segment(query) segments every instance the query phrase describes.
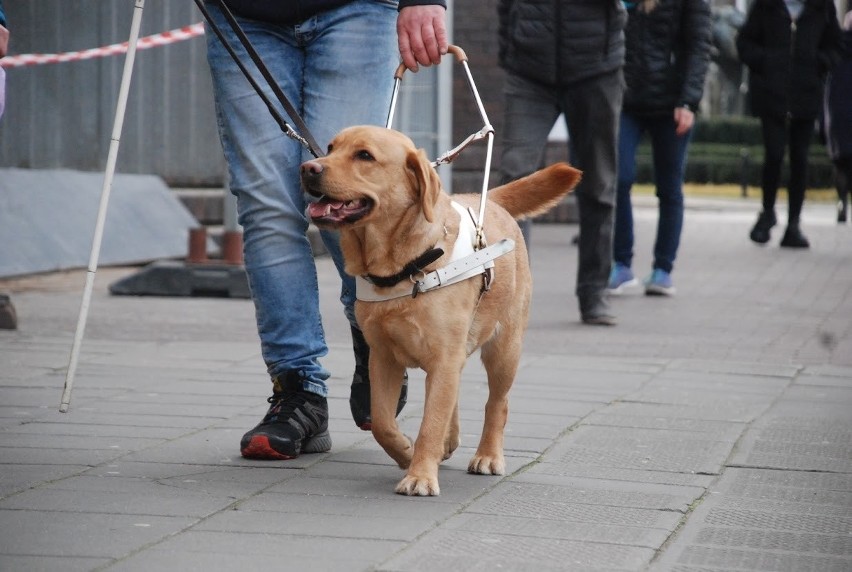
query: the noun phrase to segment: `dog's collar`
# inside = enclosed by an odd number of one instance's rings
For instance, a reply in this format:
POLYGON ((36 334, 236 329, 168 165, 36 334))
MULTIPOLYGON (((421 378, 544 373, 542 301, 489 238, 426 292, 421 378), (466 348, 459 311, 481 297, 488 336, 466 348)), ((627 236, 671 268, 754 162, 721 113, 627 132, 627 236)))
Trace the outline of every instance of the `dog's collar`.
POLYGON ((416 275, 423 274, 423 269, 427 266, 441 257, 444 253, 443 249, 433 247, 422 254, 417 258, 405 265, 401 271, 391 276, 379 276, 371 274, 364 275, 363 279, 373 285, 378 287, 389 288, 395 286, 405 280, 409 280, 416 275))
POLYGON ((356 298, 361 301, 383 301, 408 296, 415 296, 420 293, 452 284, 479 275, 492 272, 493 260, 515 248, 511 239, 504 239, 495 244, 479 250, 475 250, 476 232, 475 217, 471 211, 453 200, 452 205, 460 217, 459 233, 454 245, 448 265, 440 269, 424 274, 419 272, 421 278, 414 280, 417 272, 410 274, 410 280, 414 285, 399 283, 379 293, 376 283, 368 280, 368 276, 355 276, 356 290, 356 298))

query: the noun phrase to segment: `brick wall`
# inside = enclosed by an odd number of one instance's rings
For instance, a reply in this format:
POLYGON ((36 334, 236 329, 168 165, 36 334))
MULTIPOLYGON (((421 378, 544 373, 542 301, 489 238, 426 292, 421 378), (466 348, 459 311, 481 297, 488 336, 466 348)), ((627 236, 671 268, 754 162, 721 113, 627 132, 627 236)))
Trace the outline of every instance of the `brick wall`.
MULTIPOLYGON (((503 108, 503 96, 502 92, 504 73, 497 63, 497 0, 479 0, 475 2, 456 2, 454 13, 454 43, 463 49, 467 55, 469 66, 490 122, 495 128, 495 139, 490 186, 494 186, 498 181, 499 150, 503 108)), ((461 65, 453 65, 453 143, 457 144, 482 127, 482 120, 461 65)), ((453 163, 453 192, 480 192, 486 155, 485 139, 469 147, 453 163)))

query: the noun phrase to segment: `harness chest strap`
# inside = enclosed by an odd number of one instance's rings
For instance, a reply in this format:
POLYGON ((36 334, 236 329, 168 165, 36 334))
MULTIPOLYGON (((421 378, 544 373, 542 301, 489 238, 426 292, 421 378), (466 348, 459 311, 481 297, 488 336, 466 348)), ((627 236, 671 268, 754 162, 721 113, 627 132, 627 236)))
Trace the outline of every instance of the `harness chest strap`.
POLYGON ((493 260, 513 250, 516 243, 510 239, 504 239, 488 247, 478 250, 474 250, 475 233, 474 214, 453 200, 452 205, 459 214, 460 220, 459 234, 454 244, 450 262, 447 266, 425 274, 416 279, 412 275, 413 288, 408 284, 402 283, 392 288, 385 288, 379 293, 374 283, 362 276, 355 277, 356 289, 356 298, 361 301, 383 301, 408 296, 415 296, 419 293, 456 283, 469 278, 490 272, 494 265, 493 260))
POLYGON ((449 285, 480 274, 493 267, 493 260, 513 250, 515 245, 514 241, 510 239, 503 239, 498 242, 456 261, 452 262, 448 265, 427 274, 422 278, 415 281, 413 295, 449 285))

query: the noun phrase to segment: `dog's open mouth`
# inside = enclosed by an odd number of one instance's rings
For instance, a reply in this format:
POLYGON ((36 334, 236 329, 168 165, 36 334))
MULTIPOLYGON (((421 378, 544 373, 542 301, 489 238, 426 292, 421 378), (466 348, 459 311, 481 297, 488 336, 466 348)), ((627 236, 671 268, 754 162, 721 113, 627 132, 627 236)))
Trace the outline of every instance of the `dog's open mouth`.
POLYGON ((346 201, 333 200, 326 197, 322 197, 318 200, 309 204, 307 211, 308 216, 315 224, 338 225, 348 223, 352 223, 359 220, 371 212, 374 203, 368 197, 346 201))

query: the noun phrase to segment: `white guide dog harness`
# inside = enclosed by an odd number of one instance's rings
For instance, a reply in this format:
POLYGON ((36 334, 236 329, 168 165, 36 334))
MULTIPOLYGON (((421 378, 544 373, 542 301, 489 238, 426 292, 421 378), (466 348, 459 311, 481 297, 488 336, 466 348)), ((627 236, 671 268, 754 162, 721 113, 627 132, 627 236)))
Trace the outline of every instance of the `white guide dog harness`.
POLYGON ((513 250, 515 245, 512 239, 504 239, 492 245, 477 250, 475 246, 477 241, 474 213, 453 200, 452 205, 460 217, 459 232, 452 251, 449 263, 444 267, 428 273, 419 272, 419 276, 412 274, 409 279, 390 287, 381 288, 372 283, 369 276, 355 276, 356 298, 361 301, 375 302, 410 296, 414 297, 418 294, 449 285, 480 275, 486 275, 484 290, 488 289, 493 278, 494 259, 513 250))

